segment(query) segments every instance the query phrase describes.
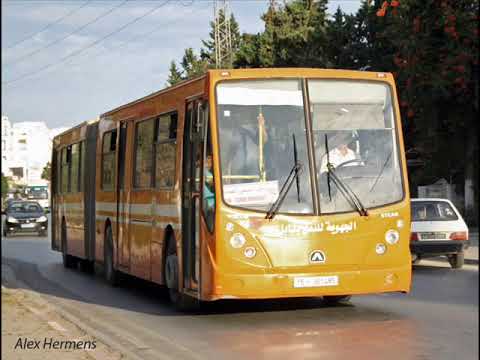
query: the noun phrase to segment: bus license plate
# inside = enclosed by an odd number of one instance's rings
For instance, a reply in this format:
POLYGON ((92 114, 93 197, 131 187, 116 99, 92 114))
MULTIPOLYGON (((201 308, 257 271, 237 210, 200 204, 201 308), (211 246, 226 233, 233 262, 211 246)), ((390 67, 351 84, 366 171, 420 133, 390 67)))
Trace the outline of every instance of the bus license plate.
POLYGON ((337 286, 339 282, 338 276, 318 276, 316 277, 294 277, 294 288, 301 288, 318 287, 333 286, 337 286))
POLYGON ((27 224, 21 224, 21 228, 34 228, 35 224, 31 223, 27 224))

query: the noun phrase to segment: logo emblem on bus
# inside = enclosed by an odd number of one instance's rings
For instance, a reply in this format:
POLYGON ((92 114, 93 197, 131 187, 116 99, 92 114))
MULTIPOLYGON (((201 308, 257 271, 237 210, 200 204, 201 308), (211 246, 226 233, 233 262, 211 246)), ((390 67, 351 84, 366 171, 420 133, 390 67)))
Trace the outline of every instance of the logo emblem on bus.
POLYGON ((315 250, 310 253, 309 259, 311 263, 324 263, 326 259, 326 257, 323 251, 319 250, 315 250))

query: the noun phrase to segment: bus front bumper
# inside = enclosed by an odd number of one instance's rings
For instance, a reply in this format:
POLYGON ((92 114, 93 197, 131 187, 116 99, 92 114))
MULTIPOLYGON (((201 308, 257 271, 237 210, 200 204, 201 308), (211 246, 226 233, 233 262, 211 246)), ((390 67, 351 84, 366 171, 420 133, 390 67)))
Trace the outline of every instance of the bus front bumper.
POLYGON ((216 280, 215 293, 203 300, 236 299, 261 299, 295 297, 309 297, 337 295, 367 294, 389 292, 409 292, 411 284, 411 263, 399 267, 363 270, 333 271, 328 271, 316 273, 274 274, 221 274, 217 273, 216 280))

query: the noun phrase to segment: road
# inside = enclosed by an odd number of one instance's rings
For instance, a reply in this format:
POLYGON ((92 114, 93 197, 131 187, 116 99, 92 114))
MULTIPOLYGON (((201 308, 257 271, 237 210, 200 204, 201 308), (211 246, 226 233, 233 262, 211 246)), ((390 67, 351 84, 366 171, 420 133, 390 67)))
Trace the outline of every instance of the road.
POLYGON ((197 314, 177 313, 171 308, 163 291, 159 288, 135 279, 128 279, 120 288, 110 288, 101 277, 63 268, 60 254, 50 250, 50 239, 31 236, 16 236, 2 239, 2 261, 12 267, 18 278, 49 301, 73 316, 82 325, 103 336, 105 340, 133 359, 329 359, 446 359, 477 359, 479 354, 478 339, 478 265, 466 264, 462 270, 451 270, 446 262, 424 260, 414 268, 412 293, 356 296, 347 305, 327 306, 318 299, 296 299, 269 301, 222 301, 209 304, 197 314))

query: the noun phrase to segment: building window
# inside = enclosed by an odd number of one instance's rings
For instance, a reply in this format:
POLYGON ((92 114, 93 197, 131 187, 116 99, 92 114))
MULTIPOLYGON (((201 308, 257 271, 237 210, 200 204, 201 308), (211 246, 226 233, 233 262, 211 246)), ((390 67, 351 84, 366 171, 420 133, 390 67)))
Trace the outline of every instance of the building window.
POLYGON ((173 113, 171 114, 159 116, 155 148, 155 177, 156 179, 155 183, 157 188, 170 188, 174 186, 175 178, 176 146, 177 122, 177 113, 173 113))
POLYGON ((107 191, 111 191, 114 189, 115 181, 115 160, 116 144, 116 140, 117 130, 106 132, 103 137, 102 148, 102 189, 107 191))
POLYGON ((152 183, 153 155, 153 139, 155 120, 152 119, 140 122, 136 125, 135 140, 135 159, 134 182, 134 188, 150 188, 152 183))

